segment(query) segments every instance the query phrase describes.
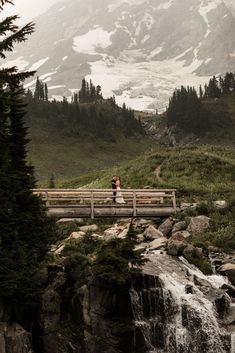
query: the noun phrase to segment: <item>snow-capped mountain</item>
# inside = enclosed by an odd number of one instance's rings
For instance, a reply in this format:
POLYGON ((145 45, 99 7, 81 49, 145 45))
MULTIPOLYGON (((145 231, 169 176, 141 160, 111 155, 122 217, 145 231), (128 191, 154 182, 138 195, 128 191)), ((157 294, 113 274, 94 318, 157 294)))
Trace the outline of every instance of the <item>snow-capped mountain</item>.
MULTIPOLYGON (((198 85, 207 81, 211 75, 235 70, 235 11, 234 0, 85 0, 63 0, 54 5, 50 10, 36 19, 36 31, 30 38, 28 42, 18 46, 15 51, 9 58, 8 64, 17 64, 21 69, 38 70, 38 74, 48 85, 51 96, 69 96, 73 91, 78 89, 82 78, 91 79, 96 84, 101 84, 104 96, 116 95, 116 99, 118 103, 126 102, 128 106, 138 109, 162 109, 166 106, 168 99, 174 88, 180 85, 198 85)), ((28 82, 26 87, 32 88, 35 80, 28 82)))

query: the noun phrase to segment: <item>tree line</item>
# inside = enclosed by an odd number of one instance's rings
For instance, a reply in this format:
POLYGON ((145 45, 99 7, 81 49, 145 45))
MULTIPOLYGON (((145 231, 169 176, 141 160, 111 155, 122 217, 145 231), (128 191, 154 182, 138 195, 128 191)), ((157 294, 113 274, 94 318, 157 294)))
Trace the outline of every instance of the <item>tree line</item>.
POLYGON ((62 101, 52 100, 48 100, 48 90, 47 85, 37 78, 34 92, 27 90, 26 95, 28 106, 27 123, 30 127, 35 126, 42 126, 55 129, 61 132, 66 132, 78 137, 91 137, 95 136, 106 140, 115 141, 117 137, 123 135, 127 137, 138 135, 143 135, 144 131, 140 122, 135 118, 133 110, 127 108, 125 104, 121 107, 116 104, 115 97, 104 99, 102 95, 102 90, 100 85, 95 87, 91 80, 89 83, 83 78, 80 90, 73 94, 71 101, 64 97, 62 101))
POLYGON ((221 124, 225 126, 231 124, 231 119, 225 105, 220 100, 218 103, 217 99, 221 98, 227 95, 233 95, 235 91, 235 73, 227 72, 224 77, 217 77, 213 76, 206 85, 202 89, 202 86, 199 87, 199 92, 193 87, 186 87, 182 86, 174 91, 172 96, 169 101, 169 105, 166 113, 167 119, 168 126, 176 126, 185 131, 203 133, 216 127, 221 124), (213 98, 213 105, 211 103, 213 98))

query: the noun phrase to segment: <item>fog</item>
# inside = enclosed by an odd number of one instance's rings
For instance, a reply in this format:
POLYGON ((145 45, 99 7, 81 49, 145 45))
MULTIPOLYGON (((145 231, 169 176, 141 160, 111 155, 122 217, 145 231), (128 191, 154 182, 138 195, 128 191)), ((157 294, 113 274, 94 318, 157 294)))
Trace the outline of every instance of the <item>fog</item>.
MULTIPOLYGON (((17 14, 21 16, 20 22, 23 23, 28 21, 36 17, 44 12, 55 3, 63 0, 39 0, 41 1, 35 0, 15 0, 14 2, 14 6, 10 5, 8 5, 4 6, 4 16, 8 15, 17 14)), ((63 1, 66 2, 66 0, 63 1)))

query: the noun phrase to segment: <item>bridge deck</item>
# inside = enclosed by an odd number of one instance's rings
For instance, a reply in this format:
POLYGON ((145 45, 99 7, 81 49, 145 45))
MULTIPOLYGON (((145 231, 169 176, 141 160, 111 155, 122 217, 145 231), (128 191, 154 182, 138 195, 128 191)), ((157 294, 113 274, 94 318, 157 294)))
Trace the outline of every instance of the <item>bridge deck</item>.
POLYGON ((153 217, 155 216, 160 217, 172 215, 177 212, 175 189, 123 189, 121 191, 126 204, 113 203, 115 198, 117 202, 118 196, 114 195, 115 190, 105 189, 95 189, 91 190, 79 189, 36 189, 32 191, 40 197, 41 197, 47 209, 48 215, 57 218, 90 218, 115 217, 153 217))

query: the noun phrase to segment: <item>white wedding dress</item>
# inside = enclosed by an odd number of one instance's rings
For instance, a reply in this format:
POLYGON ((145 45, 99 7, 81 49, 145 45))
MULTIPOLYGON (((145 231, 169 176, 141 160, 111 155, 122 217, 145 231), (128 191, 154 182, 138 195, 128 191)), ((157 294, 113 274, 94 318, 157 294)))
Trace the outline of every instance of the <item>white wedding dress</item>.
POLYGON ((119 204, 125 204, 125 202, 123 198, 122 193, 120 190, 121 190, 119 185, 118 187, 117 185, 116 191, 117 189, 116 196, 116 203, 119 204))

